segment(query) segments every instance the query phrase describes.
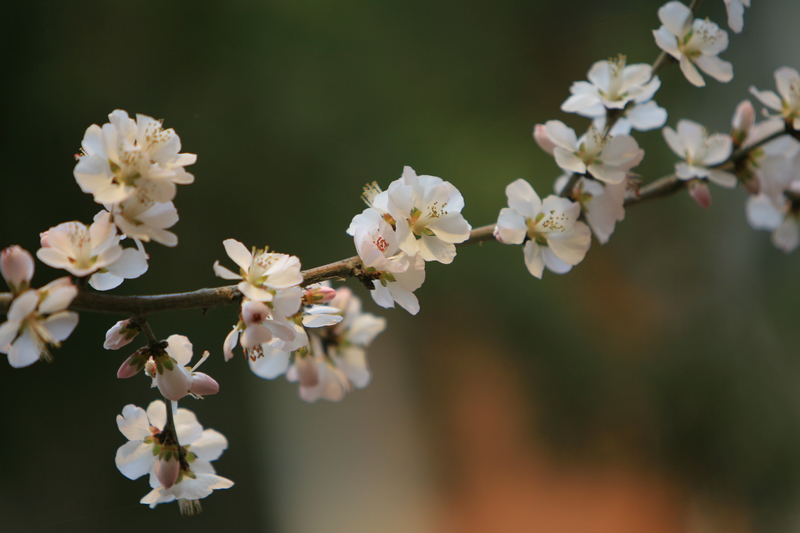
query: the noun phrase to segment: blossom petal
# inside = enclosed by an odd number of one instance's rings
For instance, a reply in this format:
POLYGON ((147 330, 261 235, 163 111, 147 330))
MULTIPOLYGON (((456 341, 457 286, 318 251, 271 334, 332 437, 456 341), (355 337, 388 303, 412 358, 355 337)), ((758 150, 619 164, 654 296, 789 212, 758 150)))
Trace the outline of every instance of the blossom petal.
POLYGON ((789 253, 796 249, 800 243, 800 227, 797 220, 790 216, 787 216, 779 228, 772 234, 772 241, 775 246, 786 253, 789 253))
POLYGON ((782 111, 782 102, 780 97, 772 91, 760 91, 752 85, 749 90, 751 94, 757 98, 762 104, 774 110, 778 111, 782 111))
POLYGON ((147 444, 143 442, 135 440, 131 440, 119 448, 116 453, 115 460, 116 465, 120 472, 129 479, 133 480, 149 473, 154 464, 153 448, 153 444, 147 444))
POLYGON ((248 271, 252 263, 253 257, 251 253, 244 245, 244 244, 234 239, 227 239, 222 242, 228 256, 241 268, 245 271, 248 271))
POLYGON ((201 437, 195 440, 191 445, 190 451, 196 455, 198 459, 206 461, 212 461, 217 460, 228 446, 228 442, 225 436, 213 429, 205 429, 202 433, 201 437))
POLYGON ((659 20, 663 23, 672 34, 678 37, 684 37, 688 32, 693 15, 691 9, 684 4, 678 1, 671 1, 659 8, 658 13, 659 20))
POLYGON ((730 82, 733 78, 733 68, 732 63, 725 61, 714 55, 701 55, 695 59, 696 65, 705 73, 719 81, 725 83, 730 82))
POLYGON ((683 55, 680 50, 677 37, 672 33, 671 33, 667 27, 662 25, 658 30, 653 30, 654 38, 657 46, 669 54, 676 59, 680 59, 683 55))
POLYGON ((535 218, 542 210, 542 203, 540 198, 531 185, 525 179, 517 179, 506 187, 506 194, 508 201, 509 207, 522 216, 528 218, 535 218))
POLYGON ((132 404, 129 404, 124 407, 121 415, 117 415, 116 419, 119 430, 125 437, 131 441, 140 441, 147 437, 151 436, 150 428, 150 424, 145 410, 132 404))
POLYGON ((722 187, 729 188, 735 188, 738 180, 735 175, 729 172, 713 169, 709 169, 707 177, 708 180, 713 182, 722 187))
POLYGON ((525 244, 524 251, 524 255, 525 263, 530 273, 536 278, 541 279, 543 274, 545 264, 542 251, 542 247, 532 240, 530 240, 525 244))
POLYGON ((62 311, 50 315, 44 322, 44 325, 55 340, 62 341, 67 339, 78 324, 79 314, 71 311, 62 311))
POLYGON ((680 67, 682 72, 690 83, 698 87, 705 87, 705 82, 695 66, 685 55, 680 55, 680 67))
POLYGON ((545 131, 552 142, 557 146, 571 152, 577 148, 577 137, 573 129, 566 126, 563 122, 556 120, 550 120, 545 123, 545 131))
POLYGON ((497 229, 500 241, 506 244, 522 244, 527 234, 527 226, 524 217, 515 210, 510 208, 503 208, 500 212, 497 223, 497 229))

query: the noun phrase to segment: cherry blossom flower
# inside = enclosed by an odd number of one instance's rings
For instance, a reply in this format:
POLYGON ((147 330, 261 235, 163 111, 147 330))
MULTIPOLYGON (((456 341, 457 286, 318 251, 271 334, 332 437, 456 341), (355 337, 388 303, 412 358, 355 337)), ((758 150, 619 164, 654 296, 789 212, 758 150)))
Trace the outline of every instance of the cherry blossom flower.
POLYGON ((588 82, 582 81, 573 83, 570 89, 571 96, 561 105, 562 111, 578 113, 583 116, 594 118, 605 117, 607 109, 625 109, 630 104, 636 104, 626 111, 628 134, 632 125, 638 130, 645 131, 663 126, 667 112, 650 101, 661 84, 657 76, 652 76, 652 66, 645 64, 626 65, 626 57, 621 55, 615 60, 599 61, 593 64, 587 75, 588 82))
POLYGON ((82 144, 83 155, 79 160, 73 173, 83 192, 93 194, 96 202, 103 204, 117 204, 130 198, 147 182, 153 182, 151 197, 155 202, 168 202, 174 198, 177 184, 188 184, 194 182, 194 177, 182 168, 195 163, 196 154, 179 154, 181 147, 180 140, 172 129, 163 130, 161 122, 144 115, 137 115, 136 120, 130 119, 125 111, 116 110, 109 115, 109 122, 101 127, 94 124, 87 129, 82 144))
POLYGON ((118 428, 129 441, 118 449, 115 460, 118 468, 123 475, 132 480, 148 474, 152 491, 142 499, 141 503, 154 507, 159 503, 165 503, 178 499, 183 512, 185 506, 189 511, 196 507, 196 500, 207 497, 213 490, 232 487, 233 482, 216 475, 211 462, 219 458, 228 445, 227 439, 217 431, 203 428, 191 411, 172 405, 177 441, 170 431, 164 431, 167 423, 166 405, 160 400, 151 403, 146 411, 133 405, 127 405, 117 419, 118 428), (162 479, 173 481, 168 488, 163 485, 162 479), (164 473, 165 467, 171 471, 164 473))
POLYGON ((575 265, 582 261, 591 244, 591 231, 586 224, 577 220, 580 213, 580 204, 551 194, 543 202, 527 181, 520 179, 507 186, 506 191, 509 207, 501 210, 495 232, 497 239, 504 244, 524 244, 525 263, 532 275, 541 279, 545 267, 556 273, 566 273, 575 265))
POLYGON ((750 0, 724 0, 728 16, 728 26, 736 33, 740 33, 743 29, 743 16, 745 7, 750 7, 750 0))
POLYGON ((409 262, 408 255, 401 252, 397 240, 396 232, 389 223, 381 216, 380 212, 374 209, 366 209, 363 213, 356 215, 347 231, 353 236, 357 252, 365 268, 378 271, 395 273, 404 271, 408 268, 409 262))
POLYGON ((759 91, 753 86, 750 87, 750 91, 761 103, 769 108, 779 112, 779 116, 783 117, 795 130, 800 130, 800 75, 795 69, 788 67, 781 67, 775 71, 774 75, 779 96, 772 91, 759 91))
MULTIPOLYGON (((579 203, 582 211, 594 235, 601 244, 606 244, 614 230, 617 222, 624 220, 625 214, 624 203, 628 185, 626 181, 616 184, 603 184, 593 180, 582 178, 579 179, 569 197, 579 203)), ((569 176, 563 175, 556 180, 554 187, 555 192, 560 194, 569 181, 569 176)))
POLYGON ((101 291, 109 290, 118 287, 126 279, 134 279, 139 277, 148 271, 148 257, 141 242, 137 239, 133 239, 135 243, 136 247, 123 248, 122 255, 114 262, 102 268, 91 276, 88 283, 95 289, 101 291))
POLYGON ((122 247, 118 244, 120 240, 115 225, 110 222, 110 215, 103 211, 89 228, 77 221, 60 224, 41 234, 41 241, 42 247, 37 252, 37 257, 43 262, 49 266, 66 270, 77 277, 84 277, 110 265, 119 260, 123 252, 122 247))
POLYGON ((19 368, 31 365, 39 359, 50 360, 49 346, 60 347, 60 343, 71 335, 78 322, 78 314, 67 309, 77 294, 77 289, 68 277, 56 280, 37 290, 29 289, 14 299, 8 312, 7 321, 0 325, 0 353, 8 354, 8 360, 12 367, 19 368))
POLYGON ((701 124, 681 118, 677 126, 677 132, 670 127, 666 127, 662 130, 666 142, 675 153, 685 160, 675 165, 675 175, 682 180, 689 180, 695 178, 705 178, 723 187, 730 188, 735 187, 737 180, 734 174, 713 167, 727 161, 733 150, 733 142, 730 136, 718 133, 711 135, 701 124))
POLYGON ((124 201, 114 204, 106 204, 105 206, 113 215, 113 219, 121 231, 129 237, 138 239, 144 242, 154 241, 173 248, 178 242, 177 235, 167 230, 176 224, 179 219, 176 208, 171 201, 159 202, 154 201, 156 183, 149 182, 136 189, 136 193, 124 201))
MULTIPOLYGON (((388 190, 368 199, 370 205, 377 205, 379 209, 372 209, 387 219, 396 231, 398 248, 410 256, 421 254, 424 260, 451 264, 456 254, 455 243, 461 243, 469 238, 471 227, 460 213, 465 204, 462 195, 452 184, 438 177, 425 175, 418 176, 411 167, 406 166, 400 179, 393 181, 388 190)), ((355 228, 360 224, 358 215, 348 230, 348 234, 355 235, 355 228)))
POLYGON ((13 245, 2 250, 0 257, 0 272, 14 295, 18 295, 26 291, 30 286, 30 282, 34 273, 34 263, 33 258, 29 252, 17 245, 13 245))
POLYGON ((297 257, 278 253, 271 253, 266 249, 253 249, 252 253, 240 242, 233 239, 226 239, 223 244, 229 257, 240 267, 240 273, 237 274, 222 266, 216 261, 213 266, 215 274, 219 277, 229 280, 241 279, 238 288, 246 297, 256 301, 269 302, 273 300, 275 290, 288 288, 299 285, 303 280, 300 262, 297 257))
POLYGON ((593 126, 579 139, 573 130, 560 121, 552 120, 546 123, 544 130, 550 141, 554 144, 553 152, 557 165, 566 172, 582 174, 589 173, 595 178, 606 183, 621 183, 626 177, 630 169, 638 165, 644 157, 644 150, 640 149, 635 139, 625 134, 611 138, 605 137, 593 126))
POLYGON ((733 68, 730 62, 718 59, 717 55, 728 48, 728 34, 716 24, 708 20, 697 19, 693 20, 693 13, 685 4, 674 0, 662 6, 657 13, 663 25, 659 29, 653 31, 656 43, 659 47, 679 62, 682 71, 689 82, 698 87, 703 87, 705 83, 697 68, 721 82, 728 83, 733 77, 733 68))
POLYGON ((746 213, 748 222, 753 229, 771 231, 772 235, 771 240, 776 247, 786 253, 794 251, 800 244, 800 190, 800 181, 795 181, 788 190, 792 197, 792 199, 782 195, 783 201, 779 206, 769 195, 763 193, 757 196, 751 196, 748 200, 746 206, 746 213))
MULTIPOLYGON (((665 124, 667 117, 667 111, 659 106, 651 100, 644 103, 626 107, 608 132, 611 137, 629 135, 632 129, 639 131, 649 131, 661 127, 665 124)), ((602 112, 593 117, 587 114, 590 118, 594 118, 593 125, 599 131, 604 131, 606 126, 606 113, 602 112)))
POLYGON ((141 327, 135 322, 129 319, 119 321, 106 333, 103 347, 108 350, 116 350, 129 344, 141 331, 141 327))

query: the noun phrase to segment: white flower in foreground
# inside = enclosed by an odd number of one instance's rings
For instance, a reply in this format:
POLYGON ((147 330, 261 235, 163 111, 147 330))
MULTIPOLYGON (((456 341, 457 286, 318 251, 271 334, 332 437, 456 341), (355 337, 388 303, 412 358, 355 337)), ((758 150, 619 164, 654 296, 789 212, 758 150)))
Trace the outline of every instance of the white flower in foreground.
POLYGON ((555 145, 553 152, 557 165, 568 173, 584 174, 588 172, 595 178, 606 183, 620 183, 624 181, 630 169, 638 165, 644 157, 644 150, 640 149, 636 141, 631 136, 623 135, 611 138, 606 137, 593 126, 579 139, 573 130, 560 121, 552 120, 545 124, 544 131, 549 139, 555 145))
MULTIPOLYGON (((617 184, 603 184, 593 180, 582 178, 579 179, 569 197, 579 203, 589 225, 597 240, 602 244, 606 244, 614 230, 617 222, 624 220, 625 214, 624 203, 627 190, 627 180, 617 184)), ((556 180, 554 187, 555 192, 560 194, 563 189, 569 181, 569 176, 563 175, 556 180)))
POLYGON ((8 355, 9 364, 16 368, 28 366, 40 359, 49 360, 51 357, 49 351, 49 346, 60 347, 60 342, 68 338, 78 323, 78 313, 66 310, 77 294, 77 289, 67 277, 54 281, 37 290, 28 290, 14 299, 8 312, 7 321, 0 325, 0 352, 8 355))
POLYGON ((774 75, 779 96, 772 91, 758 91, 755 87, 751 86, 750 91, 762 104, 774 110, 779 112, 779 116, 783 117, 795 130, 800 130, 800 76, 795 69, 788 67, 781 67, 775 71, 774 75))
POLYGON ((626 65, 626 58, 623 54, 615 60, 605 60, 594 63, 587 74, 588 82, 583 81, 575 82, 570 88, 571 96, 562 104, 561 111, 572 112, 589 117, 595 117, 605 114, 606 109, 624 109, 629 102, 642 103, 651 100, 661 84, 658 77, 652 77, 652 65, 644 64, 626 65))
POLYGON ((682 71, 689 82, 701 88, 705 83, 697 68, 721 82, 729 82, 733 77, 733 68, 730 62, 718 59, 717 55, 728 48, 728 36, 726 31, 720 29, 718 25, 708 20, 693 19, 693 13, 686 5, 677 1, 672 1, 659 8, 658 15, 663 25, 657 30, 653 31, 656 43, 659 47, 679 62, 682 71))
POLYGON ((369 208, 360 214, 355 216, 347 232, 354 236, 354 242, 358 254, 365 268, 378 271, 395 273, 405 271, 408 267, 409 262, 407 254, 402 253, 398 245, 396 233, 392 227, 376 209, 369 208))
POLYGON ((265 302, 272 301, 275 290, 288 288, 299 285, 303 280, 300 262, 297 257, 278 253, 270 253, 266 248, 262 250, 253 248, 252 254, 241 242, 232 239, 227 239, 223 242, 227 255, 241 268, 238 275, 215 261, 213 268, 216 275, 224 279, 231 280, 242 279, 237 288, 249 299, 265 302))
POLYGON ((168 202, 174 198, 177 184, 190 184, 195 178, 182 167, 196 163, 196 154, 179 154, 181 147, 180 140, 172 129, 163 130, 161 122, 144 115, 137 115, 136 120, 130 119, 125 111, 116 110, 109 115, 109 123, 100 126, 92 125, 86 131, 82 144, 83 155, 79 160, 74 170, 76 180, 84 192, 93 194, 96 202, 103 204, 113 204, 125 201, 135 195, 137 189, 152 181, 151 196, 155 202, 168 202))
POLYGON ((210 429, 203 429, 192 412, 186 409, 173 409, 175 428, 180 449, 175 445, 173 435, 164 431, 167 421, 166 406, 161 400, 150 403, 146 412, 135 405, 127 405, 117 417, 118 428, 130 441, 118 449, 115 461, 120 472, 130 479, 136 479, 148 473, 153 490, 140 501, 153 507, 159 503, 169 502, 178 499, 182 509, 186 507, 193 508, 196 500, 204 498, 216 489, 228 488, 233 485, 232 481, 216 476, 211 462, 219 458, 228 445, 227 439, 217 431, 210 429), (159 462, 167 464, 177 462, 179 467, 173 483, 166 489, 160 480, 166 476, 158 471, 159 462))
POLYGON ((724 0, 728 16, 728 26, 736 33, 740 33, 743 29, 743 16, 745 7, 750 7, 750 0, 724 0))
POLYGON ((36 255, 42 262, 54 268, 64 269, 77 277, 84 277, 110 265, 117 261, 122 256, 123 250, 119 243, 121 237, 117 235, 116 226, 110 222, 110 215, 103 211, 89 228, 77 221, 60 224, 41 234, 41 243, 43 247, 38 250, 36 255))
POLYGON ((670 127, 666 127, 662 130, 666 142, 675 153, 685 161, 675 165, 675 172, 677 177, 682 180, 689 180, 695 178, 705 178, 723 187, 732 188, 736 186, 737 180, 734 174, 711 167, 721 164, 728 160, 733 150, 733 139, 728 135, 716 133, 711 136, 701 124, 681 118, 677 126, 677 132, 670 127))
POLYGON ((101 291, 109 290, 117 287, 126 279, 134 279, 139 277, 148 271, 148 257, 141 242, 137 239, 134 239, 136 247, 124 248, 121 257, 114 262, 101 269, 90 277, 89 284, 95 289, 101 291))
POLYGON ((30 286, 30 282, 34 273, 34 263, 33 258, 29 252, 17 245, 13 245, 2 250, 0 254, 0 272, 14 295, 18 295, 27 290, 30 286))
POLYGON ((746 205, 746 213, 748 222, 753 229, 760 230, 772 231, 772 241, 775 246, 786 253, 790 253, 800 245, 800 204, 796 199, 800 190, 800 182, 795 182, 791 188, 795 200, 784 197, 782 205, 776 206, 775 202, 770 197, 763 193, 757 196, 751 196, 746 205))
POLYGON ((545 267, 556 273, 566 273, 575 265, 582 261, 591 244, 591 231, 586 224, 577 220, 581 209, 578 203, 553 195, 548 196, 543 203, 527 181, 520 179, 507 186, 506 191, 509 207, 501 210, 495 231, 496 239, 505 244, 525 244, 524 250, 526 266, 533 276, 541 279, 545 267))
MULTIPOLYGON (((421 254, 424 260, 451 264, 456 254, 455 243, 461 243, 469 238, 471 227, 460 213, 465 204, 462 195, 452 184, 438 177, 425 175, 418 176, 411 167, 406 166, 400 179, 394 181, 386 192, 381 192, 369 201, 369 205, 375 205, 380 215, 388 214, 387 221, 395 228, 399 249, 411 256, 421 254)), ((351 235, 355 235, 355 228, 360 223, 357 215, 347 232, 351 235)))

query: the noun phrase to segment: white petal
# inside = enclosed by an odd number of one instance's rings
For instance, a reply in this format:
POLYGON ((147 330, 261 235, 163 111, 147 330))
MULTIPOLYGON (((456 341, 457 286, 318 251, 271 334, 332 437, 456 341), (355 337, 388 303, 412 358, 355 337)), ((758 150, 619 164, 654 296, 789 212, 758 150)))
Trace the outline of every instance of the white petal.
POLYGON ((501 241, 505 244, 522 244, 527 234, 527 226, 524 217, 515 210, 510 208, 503 208, 500 212, 497 224, 497 228, 501 241))
POLYGON ((225 436, 218 432, 212 429, 205 429, 201 437, 193 442, 191 446, 190 451, 196 455, 200 459, 206 461, 212 461, 217 460, 228 446, 228 442, 225 436))
POLYGON ((798 221, 791 216, 787 216, 781 225, 772 236, 772 241, 775 246, 786 253, 789 253, 796 249, 800 243, 800 226, 798 226, 798 221))
POLYGON ((535 241, 530 240, 525 244, 524 251, 524 255, 525 263, 530 273, 537 278, 541 280, 544 268, 544 261, 542 251, 542 247, 538 245, 535 241))
POLYGON ((233 272, 224 266, 220 265, 219 261, 215 261, 213 268, 215 275, 223 279, 230 280, 241 280, 242 276, 233 272))
POLYGON ((560 259, 570 265, 575 265, 581 262, 584 258, 591 244, 591 232, 588 226, 584 223, 579 221, 575 223, 572 231, 561 233, 553 233, 548 236, 548 242, 550 250, 560 259))
POLYGON ((751 196, 746 203, 746 213, 747 221, 753 229, 773 231, 777 229, 782 223, 785 215, 778 209, 774 205, 767 196, 762 194, 756 197, 751 196))
POLYGON ((653 129, 662 127, 665 123, 667 118, 667 111, 657 105, 655 101, 650 101, 644 104, 637 105, 632 108, 626 113, 626 117, 630 122, 633 128, 639 131, 649 131, 653 129))
POLYGON ((698 87, 705 87, 705 82, 695 66, 685 55, 680 55, 680 67, 682 72, 690 83, 698 87))
POLYGON ((233 239, 227 239, 222 242, 228 256, 242 269, 247 272, 251 266, 253 258, 251 252, 240 242, 233 239))
POLYGON ((71 311, 62 311, 51 315, 44 321, 44 325, 56 341, 66 340, 78 324, 79 314, 71 311))
POLYGON ((186 336, 175 334, 167 338, 167 344, 166 352, 182 366, 187 366, 191 361, 193 353, 193 348, 192 344, 186 336))
POLYGON ((754 96, 764 105, 774 110, 778 111, 782 111, 782 102, 780 97, 772 91, 758 91, 756 87, 752 86, 750 88, 750 93, 754 96))
POLYGON ((540 198, 530 184, 525 179, 519 179, 506 186, 506 194, 509 206, 511 208, 524 217, 530 218, 534 218, 542 211, 542 204, 540 198))
POLYGON ((268 345, 262 345, 263 355, 254 355, 248 358, 249 365, 253 373, 262 378, 267 379, 273 379, 285 373, 289 365, 290 357, 290 353, 285 351, 277 350, 268 345))
POLYGON ((701 55, 695 59, 696 65, 704 72, 710 76, 721 82, 726 83, 731 81, 733 77, 733 67, 731 63, 723 60, 714 55, 701 55))
POLYGON ((552 142, 558 146, 570 152, 576 150, 577 146, 577 137, 574 130, 566 126, 562 121, 552 120, 545 123, 545 131, 552 142))
POLYGON ((129 479, 133 480, 149 473, 154 466, 156 459, 153 454, 153 444, 146 444, 140 441, 131 440, 117 450, 115 458, 116 465, 120 472, 129 479))
POLYGON ((693 14, 690 8, 678 1, 671 1, 659 8, 658 12, 658 16, 661 21, 669 30, 674 35, 680 37, 685 36, 689 29, 693 14))
POLYGON ((682 55, 678 45, 678 41, 675 35, 671 33, 667 27, 662 25, 658 30, 653 30, 654 38, 657 46, 669 54, 676 59, 680 59, 682 55))
POLYGON ((737 179, 735 175, 731 173, 725 171, 710 169, 707 178, 708 180, 713 182, 722 187, 729 188, 734 188, 737 183, 737 179))
POLYGON ((557 257, 549 247, 543 247, 542 250, 543 258, 547 269, 557 274, 564 274, 570 272, 573 266, 565 262, 557 257))
POLYGON ((779 93, 785 102, 789 102, 793 100, 793 93, 792 88, 800 83, 800 76, 795 69, 788 67, 782 67, 775 71, 775 75, 776 85, 779 93))
POLYGON ((557 165, 564 170, 570 172, 582 174, 586 172, 586 166, 582 159, 580 159, 577 155, 570 151, 565 150, 557 146, 554 150, 554 154, 557 165))
POLYGON ((26 329, 13 343, 8 353, 9 364, 15 368, 20 368, 28 366, 39 360, 40 354, 33 341, 30 332, 26 329))
POLYGON ((132 404, 129 404, 124 407, 121 415, 117 415, 116 419, 119 430, 125 437, 132 441, 140 441, 149 436, 151 436, 150 425, 146 412, 141 408, 132 404))

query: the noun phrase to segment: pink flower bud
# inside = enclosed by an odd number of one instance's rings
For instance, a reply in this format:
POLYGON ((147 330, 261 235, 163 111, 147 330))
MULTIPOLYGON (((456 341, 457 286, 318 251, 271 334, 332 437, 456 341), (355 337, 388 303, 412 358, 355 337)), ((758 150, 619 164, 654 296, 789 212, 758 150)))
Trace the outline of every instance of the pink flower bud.
POLYGON ((118 321, 106 334, 103 347, 108 350, 116 350, 130 343, 137 336, 141 329, 136 323, 129 320, 118 321))
POLYGON ((554 149, 556 146, 551 140, 547 134, 545 128, 544 124, 536 124, 533 131, 533 135, 534 139, 541 149, 548 153, 548 154, 553 155, 554 149))
POLYGON ((493 235, 496 240, 502 244, 506 244, 504 240, 501 238, 501 234, 499 229, 496 225, 493 231, 493 235))
POLYGON ((172 358, 168 357, 159 357, 160 361, 156 361, 157 371, 155 381, 156 385, 161 393, 167 400, 178 401, 188 394, 192 378, 188 370, 172 358))
POLYGON ((304 297, 304 301, 307 305, 318 304, 324 304, 329 302, 334 299, 337 293, 335 289, 325 286, 321 286, 305 291, 304 297))
POLYGON ((17 245, 3 249, 0 259, 0 272, 11 289, 13 293, 18 294, 28 289, 34 272, 34 262, 31 254, 17 245))
POLYGON ((155 470, 156 476, 164 489, 169 489, 174 485, 180 473, 180 464, 177 458, 177 451, 169 451, 165 454, 169 457, 165 460, 161 457, 156 464, 155 470))
POLYGON ((319 379, 316 361, 312 356, 298 356, 295 361, 295 367, 297 368, 298 376, 298 380, 301 387, 314 387, 319 383, 319 379))
POLYGON ((117 377, 120 379, 126 379, 135 375, 151 361, 149 347, 145 347, 136 351, 123 362, 117 373, 117 377))
POLYGON ((219 391, 219 384, 212 378, 206 374, 201 372, 192 373, 192 380, 189 391, 196 396, 203 396, 217 394, 219 391))
POLYGON ((689 194, 695 201, 699 205, 706 210, 711 205, 712 201, 711 193, 706 183, 698 179, 692 179, 688 185, 688 190, 689 194))
POLYGON ((242 318, 246 325, 249 326, 262 323, 267 319, 271 317, 270 309, 262 302, 249 300, 242 305, 242 318))
POLYGON ((741 144, 746 138, 754 125, 756 116, 755 110, 752 103, 748 100, 744 100, 736 108, 732 121, 733 132, 732 137, 737 145, 741 144))

